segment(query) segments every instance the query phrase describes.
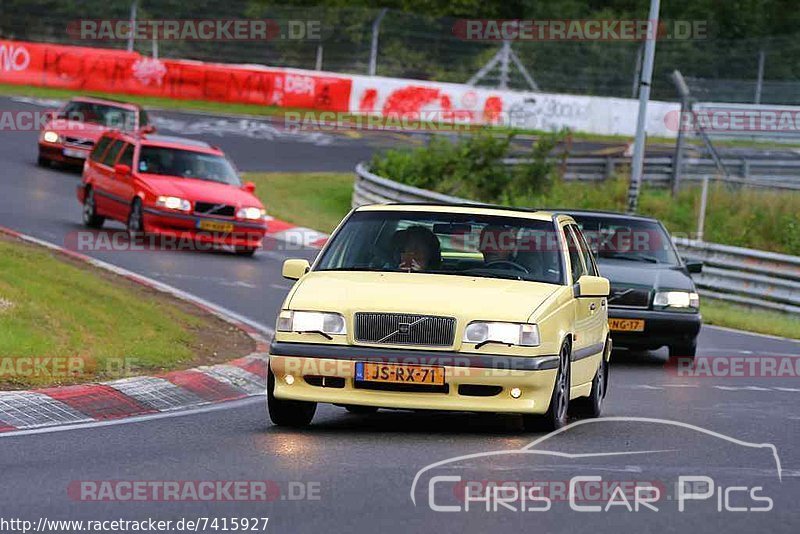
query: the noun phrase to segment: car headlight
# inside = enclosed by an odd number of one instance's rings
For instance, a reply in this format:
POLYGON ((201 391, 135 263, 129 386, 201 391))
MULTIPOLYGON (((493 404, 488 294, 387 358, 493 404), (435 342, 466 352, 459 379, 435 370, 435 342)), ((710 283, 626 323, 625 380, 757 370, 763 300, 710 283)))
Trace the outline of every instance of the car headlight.
POLYGON ((264 209, 255 207, 245 207, 238 210, 236 214, 237 218, 255 220, 263 219, 267 212, 264 209))
POLYGON ((497 322, 486 322, 476 321, 470 323, 466 328, 464 333, 463 342, 481 345, 492 342, 502 343, 509 345, 529 346, 531 347, 540 345, 539 330, 537 324, 528 324, 497 322))
POLYGON ((282 332, 319 333, 326 335, 338 335, 347 333, 344 317, 337 313, 282 310, 279 315, 277 325, 277 330, 282 332))
POLYGON ((44 132, 43 136, 43 140, 50 143, 55 143, 60 141, 60 135, 53 131, 49 131, 49 130, 44 132))
POLYGON ((676 308, 688 308, 699 309, 699 296, 696 292, 674 291, 666 291, 664 292, 656 292, 653 303, 655 307, 676 308))
POLYGON ((159 196, 156 201, 156 206, 163 207, 169 209, 184 211, 191 211, 191 204, 188 200, 176 197, 170 196, 159 196))

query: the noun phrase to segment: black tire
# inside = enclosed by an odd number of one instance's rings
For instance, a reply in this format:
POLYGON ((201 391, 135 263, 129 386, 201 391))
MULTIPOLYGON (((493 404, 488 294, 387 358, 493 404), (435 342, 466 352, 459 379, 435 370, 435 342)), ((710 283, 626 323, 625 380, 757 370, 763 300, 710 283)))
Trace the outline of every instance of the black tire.
POLYGON ((684 358, 695 359, 697 347, 696 339, 693 339, 691 342, 678 344, 669 346, 669 359, 678 358, 684 358))
POLYGON ((248 257, 252 257, 255 253, 257 249, 252 247, 236 247, 235 250, 235 254, 239 256, 248 257))
POLYGON ((345 408, 349 413, 359 415, 367 415, 376 413, 378 411, 378 407, 371 406, 351 405, 346 405, 345 408))
POLYGON ((598 418, 601 414, 603 401, 607 393, 609 364, 607 358, 610 347, 608 340, 603 353, 602 359, 594 378, 593 378, 591 391, 589 397, 577 399, 572 402, 572 412, 575 416, 585 418, 598 418))
POLYGON ((46 157, 40 152, 38 155, 37 160, 37 165, 41 167, 45 167, 46 168, 51 166, 51 161, 50 159, 46 157))
POLYGON ((314 402, 310 402, 276 399, 274 393, 275 378, 268 366, 267 389, 267 395, 268 411, 270 419, 274 425, 297 428, 308 426, 311 422, 314 416, 317 404, 314 402))
POLYGON ((141 199, 137 198, 132 202, 126 226, 129 236, 133 238, 144 235, 144 225, 141 199))
POLYGON ((96 206, 94 198, 94 194, 92 188, 87 188, 85 193, 82 219, 85 226, 98 229, 102 227, 105 221, 105 217, 97 215, 96 210, 96 206))
POLYGON ((559 366, 548 410, 544 415, 528 414, 523 414, 523 426, 525 431, 542 431, 549 432, 563 427, 567 424, 569 408, 571 357, 571 344, 567 339, 562 345, 559 355, 559 366))

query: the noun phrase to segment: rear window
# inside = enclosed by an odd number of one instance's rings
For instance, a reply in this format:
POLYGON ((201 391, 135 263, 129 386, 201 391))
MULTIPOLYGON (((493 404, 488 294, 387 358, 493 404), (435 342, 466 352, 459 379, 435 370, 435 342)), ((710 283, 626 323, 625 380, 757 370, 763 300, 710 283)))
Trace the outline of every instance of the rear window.
POLYGON ((120 151, 125 143, 121 140, 115 140, 111 145, 102 160, 101 163, 109 166, 113 166, 120 151))
POLYGON ((109 144, 112 142, 112 138, 108 136, 102 136, 93 149, 90 155, 90 159, 93 161, 99 162, 109 144))

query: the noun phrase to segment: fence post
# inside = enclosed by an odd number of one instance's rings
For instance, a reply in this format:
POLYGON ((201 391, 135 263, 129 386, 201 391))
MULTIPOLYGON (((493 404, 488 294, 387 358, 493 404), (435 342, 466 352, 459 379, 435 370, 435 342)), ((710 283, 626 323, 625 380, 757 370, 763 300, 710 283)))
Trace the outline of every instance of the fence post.
POLYGON ((701 203, 698 216, 697 229, 697 241, 704 242, 704 223, 708 198, 708 192, 709 180, 708 175, 704 175, 703 177, 701 199, 701 203))
POLYGON ((375 76, 376 74, 377 63, 378 43, 379 30, 381 22, 388 10, 387 8, 383 8, 373 22, 372 27, 372 35, 370 56, 369 71, 369 76, 375 76))
POLYGON ((763 48, 759 51, 758 71, 756 89, 754 101, 755 104, 760 104, 761 102, 763 82, 765 61, 765 52, 763 48))
POLYGON ((130 10, 130 32, 128 37, 127 48, 128 53, 134 51, 134 39, 135 29, 137 14, 137 0, 134 0, 131 5, 130 10))
POLYGON ((320 71, 322 70, 323 58, 323 48, 322 44, 318 44, 317 46, 316 55, 316 59, 315 70, 320 71))

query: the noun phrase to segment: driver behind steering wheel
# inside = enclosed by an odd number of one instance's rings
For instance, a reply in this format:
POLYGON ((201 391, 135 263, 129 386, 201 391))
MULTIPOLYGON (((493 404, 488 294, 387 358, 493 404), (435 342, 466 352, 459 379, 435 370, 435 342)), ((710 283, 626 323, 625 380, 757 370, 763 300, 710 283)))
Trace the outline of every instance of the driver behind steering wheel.
POLYGON ((478 249, 482 253, 485 267, 489 267, 493 264, 512 263, 516 264, 515 258, 517 249, 516 229, 508 227, 488 225, 481 231, 479 240, 478 249))

